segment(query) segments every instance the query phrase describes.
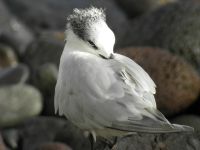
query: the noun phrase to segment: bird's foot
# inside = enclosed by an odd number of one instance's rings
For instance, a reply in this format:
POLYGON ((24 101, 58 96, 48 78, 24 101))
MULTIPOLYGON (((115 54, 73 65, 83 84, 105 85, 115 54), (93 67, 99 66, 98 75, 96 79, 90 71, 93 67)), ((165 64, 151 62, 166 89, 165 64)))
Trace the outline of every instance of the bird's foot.
POLYGON ((116 150, 117 145, 118 137, 113 138, 115 139, 102 139, 103 143, 105 143, 105 146, 106 144, 109 148, 110 149, 112 150, 116 150))

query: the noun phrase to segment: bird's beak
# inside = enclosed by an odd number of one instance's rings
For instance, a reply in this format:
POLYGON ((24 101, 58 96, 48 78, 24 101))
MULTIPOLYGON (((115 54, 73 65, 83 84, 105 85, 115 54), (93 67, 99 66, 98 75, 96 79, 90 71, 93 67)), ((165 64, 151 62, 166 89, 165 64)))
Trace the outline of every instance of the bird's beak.
POLYGON ((114 55, 111 53, 101 53, 98 55, 105 59, 112 59, 114 55))

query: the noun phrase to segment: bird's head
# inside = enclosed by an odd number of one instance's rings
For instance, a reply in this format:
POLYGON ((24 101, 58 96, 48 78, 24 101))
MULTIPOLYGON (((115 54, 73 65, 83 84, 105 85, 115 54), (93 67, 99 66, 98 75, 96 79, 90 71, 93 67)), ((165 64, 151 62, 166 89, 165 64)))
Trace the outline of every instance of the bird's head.
POLYGON ((109 58, 113 52, 114 42, 115 44, 115 38, 114 34, 111 29, 107 26, 104 11, 101 9, 90 7, 91 8, 83 9, 74 9, 72 14, 68 16, 67 32, 66 30, 67 37, 66 39, 68 44, 72 46, 73 48, 73 46, 82 51, 84 51, 107 58, 109 58))

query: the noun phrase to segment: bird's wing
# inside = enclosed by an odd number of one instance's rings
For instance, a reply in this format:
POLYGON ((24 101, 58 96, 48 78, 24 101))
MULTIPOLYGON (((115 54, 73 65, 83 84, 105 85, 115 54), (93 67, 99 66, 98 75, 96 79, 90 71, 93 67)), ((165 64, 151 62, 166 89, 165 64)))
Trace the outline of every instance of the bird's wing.
POLYGON ((152 103, 153 102, 148 103, 148 97, 152 102, 153 96, 155 85, 148 75, 136 64, 127 58, 120 55, 117 55, 115 59, 111 60, 106 60, 96 57, 83 57, 69 60, 63 64, 56 87, 55 96, 55 107, 59 109, 60 113, 65 115, 77 125, 82 128, 94 129, 95 128, 113 128, 118 130, 122 130, 138 132, 171 132, 174 128, 156 108, 152 103), (129 75, 122 75, 127 74, 129 75))
MULTIPOLYGON (((121 63, 122 67, 124 67, 126 73, 135 83, 136 87, 138 91, 143 93, 155 94, 156 92, 155 87, 156 89, 156 86, 154 82, 150 77, 139 65, 129 58, 125 56, 118 54, 115 53, 114 55, 114 59, 121 63)), ((155 100, 153 100, 152 103, 155 103, 155 100)))

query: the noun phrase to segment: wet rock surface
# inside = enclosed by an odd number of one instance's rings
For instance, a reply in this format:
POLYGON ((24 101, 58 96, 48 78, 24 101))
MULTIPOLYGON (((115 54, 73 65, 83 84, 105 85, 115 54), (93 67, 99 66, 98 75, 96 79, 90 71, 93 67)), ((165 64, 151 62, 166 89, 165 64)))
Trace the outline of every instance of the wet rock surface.
POLYGON ((189 64, 179 57, 173 55, 166 51, 157 48, 143 47, 131 47, 129 48, 121 49, 119 52, 131 58, 139 64, 146 70, 157 85, 156 100, 158 107, 165 115, 173 115, 183 110, 188 107, 197 100, 200 90, 200 78, 196 70, 189 64))

